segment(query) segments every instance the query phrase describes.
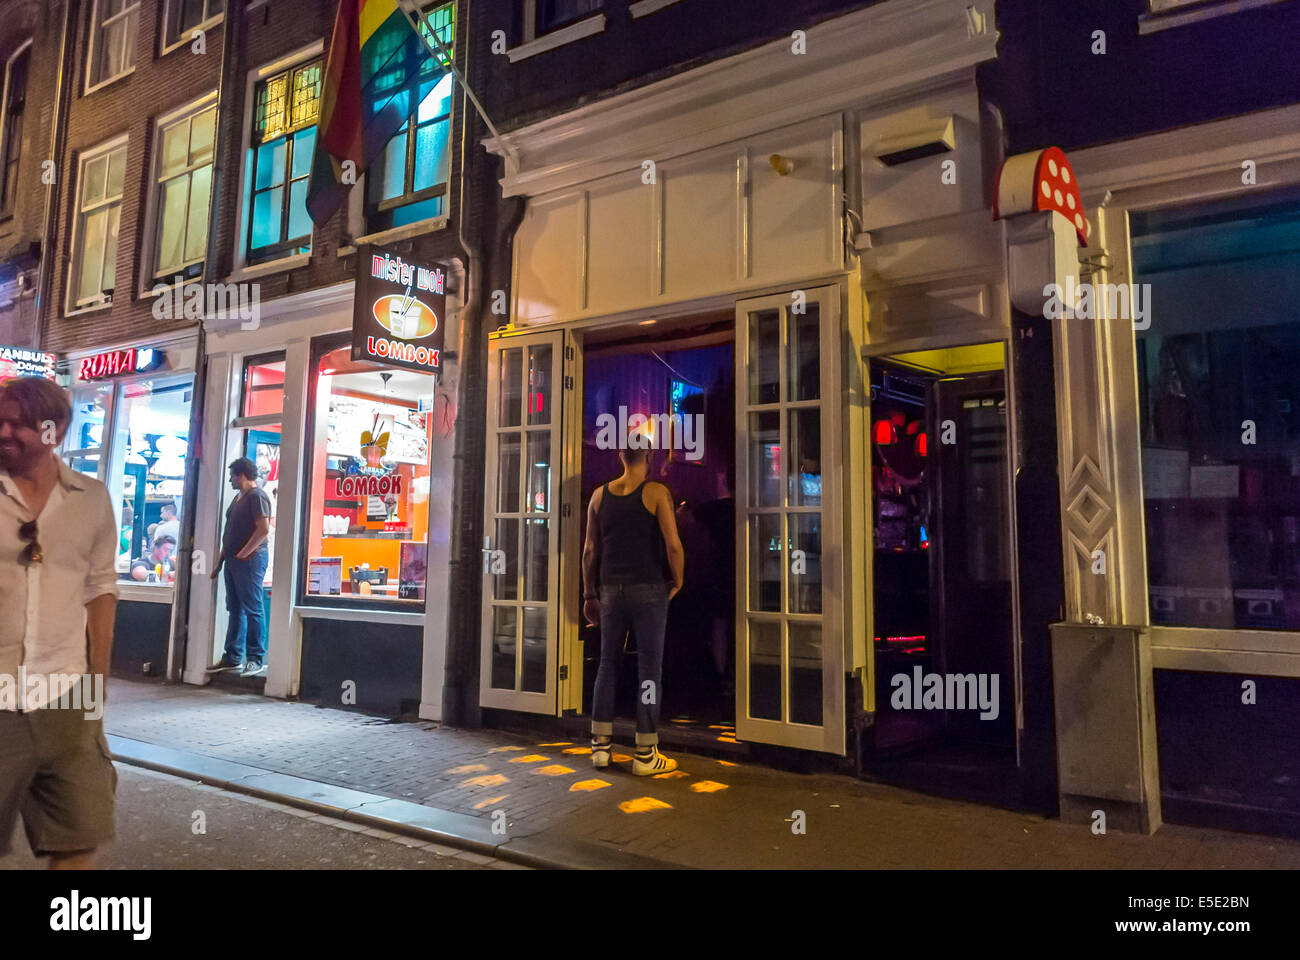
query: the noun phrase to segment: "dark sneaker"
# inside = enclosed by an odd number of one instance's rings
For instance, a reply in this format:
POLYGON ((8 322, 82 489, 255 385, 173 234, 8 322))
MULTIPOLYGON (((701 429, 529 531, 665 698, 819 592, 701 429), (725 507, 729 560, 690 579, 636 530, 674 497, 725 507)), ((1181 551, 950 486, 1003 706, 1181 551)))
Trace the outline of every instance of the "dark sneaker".
POLYGON ((232 662, 224 657, 219 662, 208 669, 207 673, 240 672, 245 668, 245 664, 241 662, 232 662))
POLYGON ((264 677, 267 673, 267 668, 265 664, 254 661, 249 661, 244 667, 240 674, 241 677, 264 677))

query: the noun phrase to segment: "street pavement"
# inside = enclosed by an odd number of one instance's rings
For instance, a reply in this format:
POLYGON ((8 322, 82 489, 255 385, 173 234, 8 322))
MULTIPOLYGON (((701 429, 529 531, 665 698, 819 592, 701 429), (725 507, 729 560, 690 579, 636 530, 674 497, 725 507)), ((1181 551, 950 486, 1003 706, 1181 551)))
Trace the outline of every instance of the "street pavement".
MULTIPOLYGON (((300 778, 371 803, 394 797, 394 809, 439 811, 492 823, 554 852, 553 864, 566 865, 565 850, 581 847, 622 853, 639 863, 699 868, 934 868, 1187 869, 1300 867, 1300 842, 1167 824, 1151 837, 1113 832, 1103 835, 1036 815, 937 798, 841 775, 792 773, 760 765, 675 752, 681 769, 665 778, 632 777, 626 746, 610 770, 593 771, 586 743, 525 737, 496 730, 456 730, 428 722, 399 723, 354 712, 207 688, 115 680, 104 719, 110 735, 186 754, 249 767, 268 785, 300 778)), ((198 852, 159 847, 152 866, 186 866, 198 852)))
MULTIPOLYGON (((118 764, 117 838, 100 852, 100 867, 111 869, 371 869, 480 870, 513 864, 383 831, 363 829, 357 825, 149 770, 118 764)), ((45 867, 32 854, 20 823, 15 832, 10 855, 0 858, 0 870, 21 870, 45 867)))

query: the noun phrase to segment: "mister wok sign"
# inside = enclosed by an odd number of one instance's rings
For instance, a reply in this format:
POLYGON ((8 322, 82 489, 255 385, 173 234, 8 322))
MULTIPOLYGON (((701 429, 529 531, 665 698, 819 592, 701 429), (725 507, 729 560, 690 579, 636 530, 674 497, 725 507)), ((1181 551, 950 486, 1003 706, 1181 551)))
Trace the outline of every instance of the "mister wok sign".
POLYGON ((354 306, 352 358, 429 373, 440 371, 440 358, 445 338, 446 274, 441 265, 419 265, 379 247, 361 247, 359 251, 354 306))

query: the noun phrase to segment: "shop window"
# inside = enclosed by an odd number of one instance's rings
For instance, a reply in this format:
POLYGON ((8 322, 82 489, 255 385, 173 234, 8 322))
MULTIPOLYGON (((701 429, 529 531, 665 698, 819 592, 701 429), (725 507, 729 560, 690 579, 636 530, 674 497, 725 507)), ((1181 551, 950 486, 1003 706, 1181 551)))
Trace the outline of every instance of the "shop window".
POLYGON ((101 455, 104 445, 104 433, 113 387, 109 382, 76 390, 71 393, 72 418, 64 441, 64 455, 69 465, 75 470, 89 476, 98 478, 101 455))
POLYGON ((189 374, 146 378, 117 384, 106 382, 74 387, 71 392, 72 418, 64 441, 64 458, 74 470, 104 479, 119 519, 118 574, 123 582, 163 586, 174 584, 187 460, 193 377, 189 374))
POLYGON ((306 205, 320 107, 323 61, 319 58, 270 77, 256 84, 252 141, 252 161, 253 181, 248 210, 249 229, 246 254, 247 263, 258 263, 310 251, 312 224, 306 205))
POLYGON ((1300 323, 1291 307, 1300 296, 1300 190, 1130 214, 1134 272, 1147 314, 1135 309, 1151 623, 1183 626, 1300 630, 1300 377, 1300 323))
POLYGON ((196 29, 215 24, 224 12, 226 0, 166 0, 166 15, 165 46, 170 47, 189 40, 196 29))
MULTIPOLYGON (((393 137, 368 172, 367 221, 369 231, 376 232, 445 216, 450 166, 451 122, 453 78, 440 60, 428 59, 413 82, 404 87, 396 87, 408 73, 404 65, 394 62, 386 72, 381 66, 374 82, 379 93, 372 108, 376 110, 394 110, 407 116, 407 121, 393 137)), ((455 3, 426 8, 429 23, 436 29, 437 37, 448 51, 452 51, 455 31, 455 3)), ((395 49, 376 49, 375 64, 382 65, 394 59, 395 49)), ((430 37, 429 28, 421 21, 420 30, 430 37)))
POLYGON ((104 84, 130 71, 133 66, 140 2, 136 0, 95 0, 92 9, 92 30, 88 76, 90 88, 104 84))
POLYGON ((82 159, 79 178, 78 213, 71 270, 71 307, 79 308, 111 301, 115 285, 115 271, 119 224, 123 190, 126 144, 122 144, 88 155, 82 159))
POLYGON ((7 65, 4 90, 3 143, 3 166, 0 170, 0 213, 13 212, 18 182, 17 177, 21 148, 31 44, 29 40, 18 53, 11 57, 7 65))
POLYGON ((431 375, 350 360, 350 346, 331 340, 317 346, 312 404, 312 452, 307 502, 305 568, 302 575, 303 591, 310 602, 365 604, 423 609, 426 577, 430 469, 429 448, 435 380, 431 375))
POLYGON ((199 275, 205 259, 208 239, 216 111, 215 105, 161 125, 155 164, 157 221, 154 260, 156 278, 168 279, 176 275, 191 277, 199 275))
POLYGON ((110 479, 110 490, 120 505, 124 543, 117 567, 122 581, 154 584, 174 583, 176 556, 180 541, 179 526, 187 452, 193 377, 187 376, 152 379, 120 385, 115 417, 115 448, 122 456, 122 473, 110 479))

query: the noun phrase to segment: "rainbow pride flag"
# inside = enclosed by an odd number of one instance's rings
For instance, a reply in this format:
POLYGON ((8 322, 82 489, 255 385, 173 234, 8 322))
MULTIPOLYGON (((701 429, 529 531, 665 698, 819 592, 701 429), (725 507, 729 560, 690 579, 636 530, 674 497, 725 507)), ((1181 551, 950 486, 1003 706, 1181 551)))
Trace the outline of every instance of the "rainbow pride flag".
POLYGON ((352 161, 358 178, 382 152, 386 144, 406 123, 415 104, 449 68, 434 58, 395 0, 340 0, 328 53, 307 206, 314 223, 323 224, 337 210, 353 184, 344 182, 344 162, 352 161))

